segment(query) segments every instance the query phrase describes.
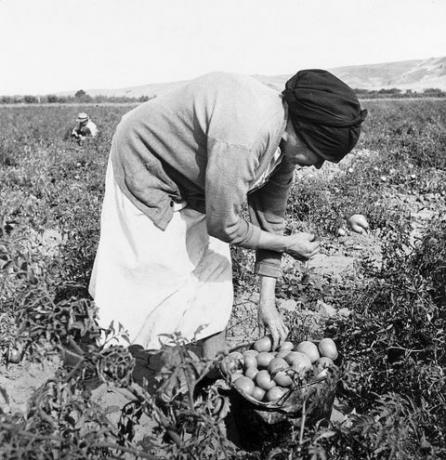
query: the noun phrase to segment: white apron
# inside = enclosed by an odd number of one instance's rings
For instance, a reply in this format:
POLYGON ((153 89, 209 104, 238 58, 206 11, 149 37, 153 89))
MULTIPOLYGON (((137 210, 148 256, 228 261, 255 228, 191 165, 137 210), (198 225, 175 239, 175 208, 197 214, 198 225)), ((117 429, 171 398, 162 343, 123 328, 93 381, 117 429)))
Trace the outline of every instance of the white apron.
POLYGON ((161 230, 124 195, 114 179, 110 160, 107 169, 105 191, 101 217, 101 235, 90 282, 89 291, 99 310, 99 322, 101 327, 108 328, 111 322, 121 323, 128 334, 130 343, 142 345, 145 349, 159 349, 162 343, 168 343, 169 339, 162 335, 178 333, 188 341, 204 338, 224 330, 229 320, 233 303, 232 269, 229 245, 207 234, 205 215, 186 207, 182 209, 177 208, 165 231, 161 230))

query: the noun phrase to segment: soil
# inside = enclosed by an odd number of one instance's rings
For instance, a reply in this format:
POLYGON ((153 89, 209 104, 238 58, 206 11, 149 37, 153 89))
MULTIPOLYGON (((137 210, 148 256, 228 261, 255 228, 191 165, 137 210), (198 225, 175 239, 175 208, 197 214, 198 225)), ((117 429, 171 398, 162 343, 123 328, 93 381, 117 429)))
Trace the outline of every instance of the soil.
POLYGON ((30 362, 26 360, 17 364, 5 364, 0 367, 0 411, 9 414, 14 414, 18 413, 24 415, 26 414, 28 402, 37 389, 48 380, 54 377, 57 370, 61 364, 60 360, 55 355, 47 358, 41 363, 30 362))

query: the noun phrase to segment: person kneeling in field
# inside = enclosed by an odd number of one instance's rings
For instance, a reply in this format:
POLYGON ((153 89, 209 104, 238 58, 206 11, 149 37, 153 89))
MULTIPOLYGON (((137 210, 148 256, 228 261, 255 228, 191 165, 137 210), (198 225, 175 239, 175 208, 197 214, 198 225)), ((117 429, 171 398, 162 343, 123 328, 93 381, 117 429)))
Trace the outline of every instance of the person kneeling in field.
POLYGON ((281 273, 281 257, 284 252, 299 260, 308 260, 319 252, 319 244, 312 233, 297 233, 284 237, 284 215, 295 168, 310 166, 320 168, 325 161, 338 162, 355 146, 360 134, 360 126, 366 116, 352 90, 335 76, 323 70, 301 70, 290 79, 281 94, 251 77, 226 73, 210 73, 189 82, 183 86, 140 105, 122 117, 113 138, 106 176, 106 185, 101 218, 101 233, 89 288, 98 308, 100 325, 106 329, 112 321, 121 323, 128 332, 131 343, 152 350, 157 350, 170 341, 168 335, 178 333, 188 341, 199 340, 205 357, 211 358, 225 347, 225 333, 233 303, 230 245, 256 250, 255 271, 259 277, 259 317, 271 334, 275 347, 285 340, 289 331, 275 305, 275 284, 281 273), (240 215, 245 200, 249 208, 249 222, 240 215))
POLYGON ((71 137, 77 140, 78 144, 81 146, 86 137, 91 136, 92 138, 96 137, 98 133, 98 129, 96 125, 90 118, 88 114, 82 112, 79 113, 76 121, 76 125, 73 129, 71 133, 71 137))

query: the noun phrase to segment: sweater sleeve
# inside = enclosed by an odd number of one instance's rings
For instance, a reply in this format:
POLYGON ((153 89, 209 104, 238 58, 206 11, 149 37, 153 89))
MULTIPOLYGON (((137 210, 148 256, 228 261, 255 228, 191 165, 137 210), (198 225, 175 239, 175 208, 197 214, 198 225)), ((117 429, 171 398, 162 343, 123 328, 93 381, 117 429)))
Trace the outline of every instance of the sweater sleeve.
MULTIPOLYGON (((287 201, 292 182, 295 166, 289 162, 284 158, 271 176, 265 186, 248 195, 248 203, 251 222, 265 231, 278 234, 284 234, 285 222, 284 218, 287 201)), ((257 249, 256 256, 255 273, 262 275, 276 278, 281 275, 281 268, 280 266, 282 254, 277 252, 263 249, 257 249)))
POLYGON ((208 157, 205 181, 206 213, 207 229, 210 235, 228 243, 247 248, 256 248, 260 237, 260 228, 245 220, 240 216, 243 203, 245 202, 250 183, 253 181, 258 164, 258 160, 246 146, 232 144, 216 139, 208 138, 208 157))

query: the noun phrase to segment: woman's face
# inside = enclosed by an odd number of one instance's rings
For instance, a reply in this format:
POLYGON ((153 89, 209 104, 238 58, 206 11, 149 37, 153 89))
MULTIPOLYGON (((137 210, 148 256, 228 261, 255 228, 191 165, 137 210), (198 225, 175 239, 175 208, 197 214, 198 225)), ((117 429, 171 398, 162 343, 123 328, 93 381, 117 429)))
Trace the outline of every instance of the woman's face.
POLYGON ((284 155, 291 163, 297 166, 313 166, 318 169, 321 168, 325 160, 317 155, 309 149, 305 143, 298 137, 290 120, 288 118, 287 126, 282 139, 281 148, 284 155))

